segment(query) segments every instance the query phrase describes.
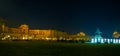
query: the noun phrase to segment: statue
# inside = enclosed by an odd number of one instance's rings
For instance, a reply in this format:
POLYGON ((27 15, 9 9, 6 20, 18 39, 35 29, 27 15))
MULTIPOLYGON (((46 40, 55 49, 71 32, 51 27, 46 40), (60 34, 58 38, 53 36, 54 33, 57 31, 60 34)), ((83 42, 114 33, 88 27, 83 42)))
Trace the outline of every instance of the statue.
POLYGON ((102 31, 101 33, 98 27, 95 33, 95 37, 93 38, 101 39, 103 37, 101 35, 102 31))

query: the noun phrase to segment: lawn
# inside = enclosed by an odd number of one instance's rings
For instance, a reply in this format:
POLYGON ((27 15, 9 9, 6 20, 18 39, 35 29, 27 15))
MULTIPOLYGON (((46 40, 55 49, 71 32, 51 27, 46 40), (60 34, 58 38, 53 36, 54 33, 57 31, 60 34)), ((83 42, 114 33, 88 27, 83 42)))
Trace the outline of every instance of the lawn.
POLYGON ((48 42, 32 41, 0 41, 0 56, 116 56, 120 54, 119 49, 120 51, 120 44, 89 44, 73 43, 57 42, 48 42))

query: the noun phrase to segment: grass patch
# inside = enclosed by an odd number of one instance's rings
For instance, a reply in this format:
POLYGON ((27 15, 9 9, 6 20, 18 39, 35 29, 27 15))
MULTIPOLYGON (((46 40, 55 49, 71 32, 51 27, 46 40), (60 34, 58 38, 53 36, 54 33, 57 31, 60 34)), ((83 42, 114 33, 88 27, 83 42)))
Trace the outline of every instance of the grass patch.
POLYGON ((75 43, 71 43, 55 42, 48 42, 32 41, 1 41, 0 44, 0 49, 1 53, 0 51, 0 56, 76 56, 74 55, 81 56, 109 56, 107 55, 111 56, 114 56, 119 55, 120 45, 118 44, 85 44, 75 43))

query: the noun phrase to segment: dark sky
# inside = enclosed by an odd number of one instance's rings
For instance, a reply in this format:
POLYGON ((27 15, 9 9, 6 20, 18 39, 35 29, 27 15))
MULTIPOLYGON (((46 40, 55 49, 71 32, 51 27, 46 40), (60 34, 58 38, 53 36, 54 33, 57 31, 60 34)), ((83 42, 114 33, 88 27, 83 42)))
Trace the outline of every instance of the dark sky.
POLYGON ((7 21, 7 25, 11 27, 18 27, 20 24, 25 23, 29 25, 31 29, 32 28, 47 29, 53 28, 56 29, 61 30, 72 33, 77 33, 81 31, 85 32, 86 34, 91 35, 96 32, 96 28, 98 28, 102 31, 105 36, 112 36, 112 32, 116 30, 118 30, 119 32, 120 28, 119 22, 120 20, 120 6, 119 1, 115 0, 78 0, 80 1, 74 0, 0 0, 0 16, 6 20, 7 21))

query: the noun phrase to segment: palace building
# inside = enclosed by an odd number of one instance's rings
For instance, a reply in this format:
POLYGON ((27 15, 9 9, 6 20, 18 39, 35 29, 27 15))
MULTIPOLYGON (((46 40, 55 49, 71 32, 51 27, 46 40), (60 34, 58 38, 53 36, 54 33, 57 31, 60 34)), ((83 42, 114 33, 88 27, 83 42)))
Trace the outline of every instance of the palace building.
POLYGON ((18 27, 13 28, 9 27, 4 24, 4 20, 2 19, 0 19, 0 40, 75 40, 76 41, 83 40, 87 41, 85 40, 90 40, 90 36, 86 36, 84 32, 80 32, 77 34, 69 34, 66 32, 53 29, 31 29, 30 30, 29 25, 25 24, 23 24, 18 27))
POLYGON ((25 24, 23 24, 16 28, 12 28, 8 27, 3 24, 1 25, 2 27, 1 28, 1 32, 0 36, 1 40, 68 40, 66 41, 73 40, 74 41, 85 40, 85 41, 90 39, 88 35, 87 37, 84 32, 81 32, 77 34, 67 34, 67 32, 59 31, 60 30, 48 29, 31 29, 30 30, 29 25, 25 24))
POLYGON ((67 32, 60 31, 51 29, 42 30, 40 29, 30 29, 28 25, 24 24, 23 24, 17 28, 10 28, 6 26, 3 24, 1 30, 2 30, 1 35, 1 39, 4 40, 8 40, 6 39, 11 40, 56 40, 62 38, 67 38, 68 34, 67 36, 67 32))

